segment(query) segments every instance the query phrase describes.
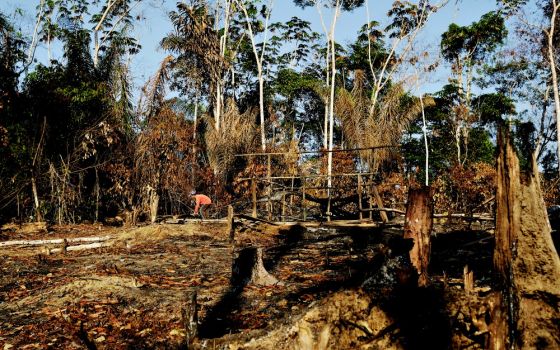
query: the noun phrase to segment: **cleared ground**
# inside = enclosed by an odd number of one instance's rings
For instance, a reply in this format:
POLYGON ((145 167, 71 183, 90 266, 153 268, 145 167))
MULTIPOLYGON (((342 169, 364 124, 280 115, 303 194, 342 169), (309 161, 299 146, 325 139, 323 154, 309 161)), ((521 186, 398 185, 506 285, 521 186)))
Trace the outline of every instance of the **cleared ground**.
POLYGON ((21 247, 17 246, 1 247, 0 308, 0 349, 124 349, 187 348, 189 341, 187 314, 193 293, 197 293, 198 319, 198 337, 190 342, 192 348, 311 348, 309 344, 322 344, 323 348, 436 348, 483 347, 486 335, 480 320, 487 311, 483 303, 490 290, 492 235, 485 231, 452 231, 434 237, 432 260, 432 286, 422 289, 415 287, 414 274, 407 260, 408 244, 402 240, 401 226, 356 225, 303 227, 299 225, 277 226, 239 222, 236 227, 236 239, 231 243, 223 223, 188 222, 184 224, 162 224, 132 228, 110 228, 92 225, 55 227, 47 234, 20 234, 3 231, 0 240, 69 238, 110 235, 109 247, 47 255, 44 246, 21 247), (232 265, 240 250, 250 246, 264 247, 264 267, 282 283, 273 286, 231 285, 232 265), (462 271, 466 263, 475 271, 475 292, 467 295, 462 288, 462 271))

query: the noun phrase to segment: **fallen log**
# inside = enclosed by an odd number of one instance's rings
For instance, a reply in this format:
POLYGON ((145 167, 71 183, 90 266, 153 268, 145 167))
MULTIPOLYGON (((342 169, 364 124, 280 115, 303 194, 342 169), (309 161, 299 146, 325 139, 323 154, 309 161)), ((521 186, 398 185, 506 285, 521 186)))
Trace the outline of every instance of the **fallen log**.
POLYGON ((69 243, 88 242, 101 242, 106 241, 112 238, 112 236, 100 236, 102 237, 96 236, 98 237, 86 237, 53 239, 49 240, 24 240, 8 241, 0 242, 0 247, 13 246, 21 245, 24 246, 48 245, 51 244, 62 244, 65 240, 69 243))
POLYGON ((67 246, 59 248, 55 248, 51 249, 47 248, 45 251, 47 254, 52 253, 56 253, 72 251, 78 251, 91 249, 95 249, 105 247, 111 246, 114 244, 111 242, 95 242, 97 243, 83 244, 84 245, 67 246))

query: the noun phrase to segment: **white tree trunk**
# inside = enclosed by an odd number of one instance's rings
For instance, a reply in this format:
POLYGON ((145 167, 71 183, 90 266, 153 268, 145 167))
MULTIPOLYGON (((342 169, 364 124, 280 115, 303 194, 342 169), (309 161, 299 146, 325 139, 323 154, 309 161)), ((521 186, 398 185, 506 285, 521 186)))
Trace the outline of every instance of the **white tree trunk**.
POLYGON ((552 86, 554 98, 555 106, 555 111, 557 126, 557 145, 558 167, 559 175, 560 173, 560 98, 556 62, 554 42, 555 29, 557 15, 560 8, 560 5, 557 0, 552 0, 552 12, 550 22, 550 28, 547 34, 548 44, 548 57, 552 78, 552 86))
POLYGON ((263 70, 264 54, 266 49, 268 28, 268 22, 270 17, 273 1, 271 0, 268 2, 266 18, 265 21, 263 46, 260 55, 257 53, 257 45, 255 39, 255 37, 247 10, 245 4, 240 0, 236 0, 236 1, 244 13, 247 27, 250 37, 253 51, 257 65, 259 86, 259 108, 261 128, 260 127, 262 152, 266 152, 266 138, 264 118, 264 83, 263 70))

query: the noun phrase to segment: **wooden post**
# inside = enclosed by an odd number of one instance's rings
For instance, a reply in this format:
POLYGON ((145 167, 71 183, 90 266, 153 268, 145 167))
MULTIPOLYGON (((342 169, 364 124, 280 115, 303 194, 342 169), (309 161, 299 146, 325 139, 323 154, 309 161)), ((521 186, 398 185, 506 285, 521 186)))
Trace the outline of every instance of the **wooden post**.
POLYGON ((271 169, 271 156, 272 155, 268 154, 267 159, 267 167, 268 187, 268 220, 272 222, 272 203, 271 198, 272 194, 272 190, 271 169))
POLYGON ((255 218, 257 218, 257 200, 256 185, 256 181, 254 177, 252 177, 251 181, 252 201, 252 216, 255 218))
POLYGON ((67 239, 63 239, 63 241, 61 245, 61 251, 64 255, 65 254, 67 253, 68 243, 67 239))
POLYGON ((358 202, 359 216, 359 220, 362 221, 363 219, 363 214, 362 209, 363 211, 362 198, 362 178, 361 174, 358 174, 358 202))
POLYGON ((234 239, 234 212, 233 207, 232 205, 228 205, 228 214, 227 225, 226 234, 229 235, 231 241, 235 240, 234 239))
POLYGON ((408 200, 404 230, 404 238, 412 238, 414 241, 414 245, 410 252, 410 260, 417 271, 419 276, 418 284, 425 287, 428 283, 428 267, 430 255, 430 236, 433 222, 432 221, 433 209, 430 188, 426 186, 420 189, 410 189, 408 196, 408 200))
POLYGON ((371 186, 373 186, 373 177, 374 176, 370 175, 369 182, 369 186, 370 190, 368 196, 369 210, 370 208, 369 215, 369 219, 372 220, 373 220, 373 210, 370 209, 373 209, 373 199, 371 195, 371 186))
POLYGON ((474 274, 472 270, 470 270, 468 265, 464 265, 464 290, 466 294, 469 294, 473 292, 474 288, 474 274))
POLYGON ((286 211, 286 195, 285 192, 282 196, 282 206, 281 221, 285 221, 286 211))
POLYGON ((302 178, 302 205, 303 217, 303 221, 306 221, 307 212, 306 209, 306 178, 304 175, 302 178))
MULTIPOLYGON (((372 192, 376 201, 378 207, 380 208, 384 208, 384 205, 381 197, 375 185, 372 180, 372 192)), ((388 218, 386 211, 380 211, 380 215, 383 222, 386 223, 389 221, 388 218)))
MULTIPOLYGON (((331 187, 328 187, 327 190, 328 197, 326 214, 327 218, 327 221, 331 222, 331 215, 332 217, 331 208, 331 187)), ((331 181, 331 186, 332 184, 332 179, 331 181)), ((327 183, 328 185, 328 182, 327 183)))

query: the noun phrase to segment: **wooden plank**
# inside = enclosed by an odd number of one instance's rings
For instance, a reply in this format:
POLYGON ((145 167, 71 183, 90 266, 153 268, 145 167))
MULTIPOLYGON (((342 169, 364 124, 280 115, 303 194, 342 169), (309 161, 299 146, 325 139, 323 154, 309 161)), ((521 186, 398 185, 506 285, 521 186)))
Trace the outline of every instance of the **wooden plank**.
POLYGON ((251 221, 265 223, 271 225, 278 226, 280 225, 276 223, 268 220, 257 218, 255 218, 251 216, 243 214, 235 214, 234 217, 239 217, 237 218, 245 219, 251 221))

